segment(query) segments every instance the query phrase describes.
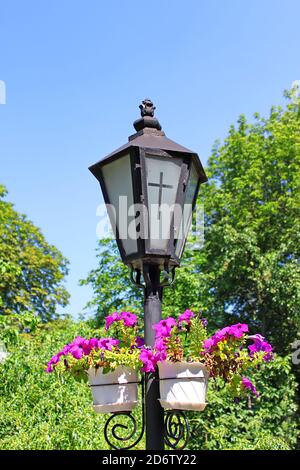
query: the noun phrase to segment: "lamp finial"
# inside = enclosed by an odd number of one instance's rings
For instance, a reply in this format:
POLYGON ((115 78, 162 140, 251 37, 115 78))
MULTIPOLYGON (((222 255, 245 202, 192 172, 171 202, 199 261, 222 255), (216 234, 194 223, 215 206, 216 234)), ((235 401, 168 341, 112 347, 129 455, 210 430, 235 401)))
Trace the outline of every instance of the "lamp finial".
POLYGON ((133 125, 134 125, 135 130, 138 132, 146 128, 150 129, 154 129, 160 132, 162 128, 158 120, 154 116, 154 112, 156 108, 153 103, 151 99, 147 98, 142 101, 142 102, 139 106, 141 114, 141 118, 135 121, 133 125))

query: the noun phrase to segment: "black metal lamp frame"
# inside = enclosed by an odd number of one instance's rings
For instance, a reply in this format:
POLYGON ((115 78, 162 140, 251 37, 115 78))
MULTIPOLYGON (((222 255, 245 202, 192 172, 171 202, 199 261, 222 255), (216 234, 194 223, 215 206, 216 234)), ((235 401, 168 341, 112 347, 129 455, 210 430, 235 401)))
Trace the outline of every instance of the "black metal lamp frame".
MULTIPOLYGON (((193 164, 197 174, 197 183, 193 197, 192 205, 194 209, 200 184, 208 180, 198 155, 192 151, 167 138, 154 114, 155 108, 151 100, 145 99, 140 106, 141 118, 134 122, 135 134, 129 137, 129 142, 113 152, 89 168, 100 184, 104 198, 105 203, 109 205, 110 201, 103 173, 103 166, 126 155, 130 155, 130 161, 133 201, 137 204, 143 203, 149 210, 148 191, 146 172, 146 158, 150 156, 159 159, 179 159, 181 168, 179 181, 175 181, 177 186, 176 203, 182 207, 185 201, 191 170, 193 164)), ((142 426, 139 432, 137 421, 131 412, 123 412, 115 413, 107 419, 104 429, 104 436, 110 447, 114 449, 129 449, 137 445, 146 433, 146 450, 163 450, 165 444, 174 449, 181 449, 185 447, 191 436, 189 424, 183 410, 176 410, 164 411, 160 405, 159 378, 157 373, 145 373, 140 384, 142 388, 142 426), (118 420, 122 416, 130 421, 133 429, 124 437, 120 436, 119 431, 129 430, 129 426, 123 424, 118 420), (121 445, 117 445, 112 442, 111 436, 121 445), (128 442, 137 434, 133 443, 128 442)), ((137 241, 137 252, 129 254, 124 249, 117 227, 115 235, 123 263, 132 266, 131 280, 144 291, 144 328, 145 344, 150 347, 154 347, 155 339, 153 325, 159 322, 162 317, 162 301, 163 289, 173 284, 175 279, 175 268, 180 265, 180 258, 176 254, 176 240, 173 219, 170 226, 170 238, 165 250, 152 250, 147 237, 139 237, 137 241)), ((159 184, 163 188, 162 177, 159 184)), ((145 230, 142 222, 141 231, 145 230)), ((114 217, 109 213, 113 223, 114 217)), ((182 256, 183 246, 179 255, 182 256)))

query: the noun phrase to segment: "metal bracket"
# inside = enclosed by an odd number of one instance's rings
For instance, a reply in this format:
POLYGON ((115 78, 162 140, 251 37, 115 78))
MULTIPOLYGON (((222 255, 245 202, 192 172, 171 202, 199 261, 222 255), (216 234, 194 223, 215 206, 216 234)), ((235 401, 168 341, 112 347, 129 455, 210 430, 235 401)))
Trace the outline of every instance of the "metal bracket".
POLYGON ((131 280, 137 287, 143 289, 145 292, 146 287, 145 285, 141 283, 141 271, 138 269, 134 269, 131 265, 131 272, 130 276, 131 280))
MULTIPOLYGON (((147 286, 151 285, 151 281, 150 278, 149 273, 145 265, 143 268, 143 273, 144 283, 142 283, 141 278, 142 278, 142 274, 140 269, 135 269, 131 266, 131 273, 130 277, 132 282, 139 288, 143 289, 145 291, 147 286)), ((164 288, 165 287, 171 287, 174 285, 176 278, 176 266, 172 266, 170 270, 166 264, 163 271, 160 272, 163 274, 163 280, 158 287, 164 288)))

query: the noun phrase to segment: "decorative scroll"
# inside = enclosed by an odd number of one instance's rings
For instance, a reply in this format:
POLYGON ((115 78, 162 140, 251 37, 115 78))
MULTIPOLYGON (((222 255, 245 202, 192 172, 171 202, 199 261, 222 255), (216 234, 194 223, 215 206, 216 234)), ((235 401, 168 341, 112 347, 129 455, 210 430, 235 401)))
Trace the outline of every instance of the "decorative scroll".
POLYGON ((190 429, 188 421, 183 411, 178 410, 166 411, 164 426, 165 436, 165 441, 167 445, 173 449, 181 450, 185 448, 190 438, 190 429))
POLYGON ((130 449, 134 447, 139 443, 143 436, 144 432, 144 423, 142 423, 142 428, 140 432, 137 437, 135 437, 138 431, 138 427, 136 419, 130 412, 119 412, 111 415, 106 422, 104 429, 104 436, 106 441, 111 448, 117 450, 126 450, 130 449), (124 419, 120 418, 124 416, 124 419))

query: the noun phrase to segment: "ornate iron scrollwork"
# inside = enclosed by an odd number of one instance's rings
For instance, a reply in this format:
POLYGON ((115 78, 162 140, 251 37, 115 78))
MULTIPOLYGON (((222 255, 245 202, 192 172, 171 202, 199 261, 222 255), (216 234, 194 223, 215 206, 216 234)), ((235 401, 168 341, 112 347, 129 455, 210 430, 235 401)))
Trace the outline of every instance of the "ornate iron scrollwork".
POLYGON ((191 434, 189 424, 187 419, 183 411, 179 410, 172 410, 166 412, 164 425, 165 429, 165 441, 167 445, 173 449, 179 450, 184 449, 188 442, 190 438, 191 434))
POLYGON ((126 450, 130 449, 134 447, 139 443, 143 436, 144 430, 143 427, 138 437, 133 441, 135 442, 130 442, 137 432, 138 427, 136 419, 130 412, 122 412, 118 413, 115 413, 110 416, 106 422, 104 429, 104 436, 107 443, 112 449, 119 450, 126 450), (124 424, 119 421, 121 416, 125 417, 129 420, 130 424, 124 424), (118 421, 114 424, 113 423, 114 421, 118 421), (127 433, 124 435, 124 431, 127 433), (110 424, 112 426, 110 429, 110 424))

